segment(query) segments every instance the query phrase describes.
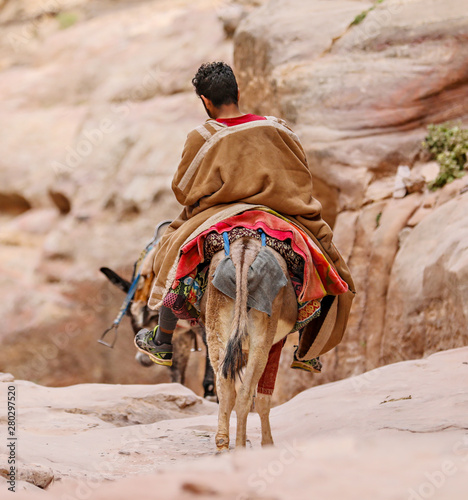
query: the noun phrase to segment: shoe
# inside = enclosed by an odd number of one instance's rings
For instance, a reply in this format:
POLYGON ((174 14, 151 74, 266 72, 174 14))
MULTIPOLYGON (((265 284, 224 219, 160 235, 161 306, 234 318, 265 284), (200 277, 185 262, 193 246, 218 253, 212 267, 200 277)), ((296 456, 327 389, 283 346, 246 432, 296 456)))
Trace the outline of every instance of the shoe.
POLYGON ((294 369, 301 369, 305 371, 317 373, 321 373, 322 365, 320 361, 319 357, 308 360, 298 360, 296 356, 297 348, 294 354, 294 359, 290 367, 294 369))
POLYGON ((155 340, 157 335, 158 327, 157 325, 153 330, 142 329, 135 335, 134 342, 137 349, 141 352, 147 354, 154 363, 165 366, 172 366, 173 347, 172 344, 162 344, 155 340))

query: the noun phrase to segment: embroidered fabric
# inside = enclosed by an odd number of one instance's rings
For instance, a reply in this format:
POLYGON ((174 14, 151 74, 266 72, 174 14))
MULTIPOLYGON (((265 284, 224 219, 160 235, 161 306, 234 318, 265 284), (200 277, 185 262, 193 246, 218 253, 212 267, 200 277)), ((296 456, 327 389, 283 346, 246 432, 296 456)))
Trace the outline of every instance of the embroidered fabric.
MULTIPOLYGON (((198 265, 191 273, 174 281, 171 288, 164 298, 163 305, 172 309, 175 315, 180 319, 197 321, 200 314, 200 302, 206 288, 209 263, 216 252, 223 250, 224 246, 223 235, 216 232, 207 235, 204 245, 204 262, 198 265)), ((276 240, 266 235, 266 245, 276 250, 285 260, 288 266, 288 270, 298 301, 298 315, 296 323, 290 333, 300 330, 320 314, 320 300, 314 300, 302 302, 298 299, 303 287, 303 277, 304 263, 303 258, 294 252, 289 242, 276 240)), ((229 243, 246 236, 262 239, 257 231, 245 228, 235 227, 228 232, 229 243)))

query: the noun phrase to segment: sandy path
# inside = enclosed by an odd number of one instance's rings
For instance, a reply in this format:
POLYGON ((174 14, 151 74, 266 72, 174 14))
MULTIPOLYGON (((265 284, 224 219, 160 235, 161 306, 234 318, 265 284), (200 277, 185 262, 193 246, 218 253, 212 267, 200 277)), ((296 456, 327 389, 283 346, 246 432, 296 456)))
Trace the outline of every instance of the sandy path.
MULTIPOLYGON (((271 418, 276 447, 261 450, 258 416, 249 415, 249 449, 214 457, 214 439, 217 405, 202 400, 180 385, 136 386, 79 385, 66 388, 47 388, 23 381, 15 381, 20 409, 19 459, 25 471, 33 464, 38 464, 37 474, 53 474, 55 481, 41 497, 65 498, 193 498, 280 499, 320 497, 334 499, 410 499, 429 498, 451 500, 468 499, 468 347, 435 354, 424 360, 409 361, 383 367, 359 376, 307 390, 285 404, 273 409, 271 418)), ((15 500, 30 498, 31 493, 16 493, 15 500)), ((5 383, 0 385, 4 402, 5 383)), ((27 483, 17 482, 18 489, 27 483)))

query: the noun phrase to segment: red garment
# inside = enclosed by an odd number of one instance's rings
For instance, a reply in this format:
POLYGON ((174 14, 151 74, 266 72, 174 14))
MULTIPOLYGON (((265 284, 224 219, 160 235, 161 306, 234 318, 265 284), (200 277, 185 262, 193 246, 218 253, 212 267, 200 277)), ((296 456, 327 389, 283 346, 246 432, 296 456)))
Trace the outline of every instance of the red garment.
POLYGON ((338 295, 347 291, 348 287, 328 261, 315 243, 299 227, 280 217, 266 211, 256 210, 249 210, 238 215, 224 220, 216 224, 185 244, 181 250, 181 254, 176 273, 176 281, 186 276, 192 272, 204 259, 203 247, 206 236, 210 231, 215 231, 220 234, 235 227, 243 227, 256 230, 261 229, 267 234, 275 239, 282 240, 290 239, 293 250, 304 259, 305 264, 303 282, 303 287, 298 298, 302 302, 323 298, 326 294, 338 295))
POLYGON ((265 120, 267 119, 263 116, 259 116, 254 114, 246 114, 241 116, 233 118, 224 118, 226 119, 221 118, 216 120, 217 121, 224 124, 228 126, 232 126, 241 124, 253 121, 261 120, 265 120))
POLYGON ((257 386, 257 392, 263 394, 272 395, 274 390, 282 349, 287 339, 285 338, 273 345, 270 350, 268 360, 266 366, 257 386))

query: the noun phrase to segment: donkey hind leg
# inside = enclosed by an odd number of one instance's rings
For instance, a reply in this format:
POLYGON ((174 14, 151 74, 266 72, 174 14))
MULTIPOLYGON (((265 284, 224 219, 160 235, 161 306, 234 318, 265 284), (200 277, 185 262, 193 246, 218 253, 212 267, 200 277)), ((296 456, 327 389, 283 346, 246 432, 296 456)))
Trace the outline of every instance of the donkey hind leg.
POLYGON ((215 441, 218 451, 225 451, 229 450, 229 439, 230 417, 236 401, 236 396, 235 381, 231 379, 227 379, 223 377, 218 377, 216 382, 218 395, 219 394, 223 396, 219 398, 218 421, 218 429, 215 437, 215 441))
MULTIPOLYGON (((212 286, 208 286, 206 294, 206 308, 210 313, 206 319, 206 337, 209 356, 216 378, 216 385, 219 402, 218 417, 218 428, 215 437, 215 441, 218 451, 225 451, 229 449, 229 438, 230 416, 234 407, 236 397, 235 380, 226 378, 221 375, 221 364, 224 357, 224 346, 227 340, 232 322, 233 301, 212 286)), ((219 255, 215 255, 212 260, 212 265, 221 259, 219 255)))
MULTIPOLYGON (((221 361, 224 357, 224 350, 216 332, 207 327, 207 336, 209 356, 215 373, 219 374, 216 378, 216 387, 219 401, 218 414, 218 428, 215 437, 215 441, 218 451, 225 451, 229 450, 229 441, 230 417, 236 401, 236 396, 235 379, 231 379, 223 377, 220 369, 221 361)), ((225 297, 218 291, 213 289, 212 294, 217 296, 218 302, 227 302, 225 297)), ((223 325, 225 318, 219 317, 218 326, 221 330, 227 330, 227 326, 223 325)))
POLYGON ((258 393, 256 399, 256 410, 260 417, 261 423, 261 429, 262 437, 261 444, 262 446, 273 445, 273 440, 271 432, 271 428, 269 419, 269 415, 271 406, 271 401, 272 395, 268 394, 264 394, 258 393))
MULTIPOLYGON (((247 438, 246 433, 248 412, 249 413, 254 392, 266 366, 273 341, 276 331, 279 307, 273 307, 274 312, 270 318, 264 313, 254 310, 250 310, 249 346, 248 361, 242 379, 242 385, 240 386, 236 404, 237 422, 236 446, 245 447, 247 438)), ((264 425, 262 419, 262 445, 263 443, 263 429, 264 425)), ((267 444, 273 444, 270 430, 270 442, 267 444)), ((268 413, 266 417, 268 420, 268 413)))

